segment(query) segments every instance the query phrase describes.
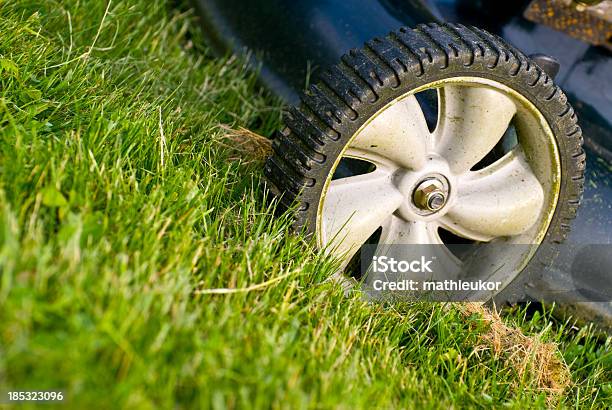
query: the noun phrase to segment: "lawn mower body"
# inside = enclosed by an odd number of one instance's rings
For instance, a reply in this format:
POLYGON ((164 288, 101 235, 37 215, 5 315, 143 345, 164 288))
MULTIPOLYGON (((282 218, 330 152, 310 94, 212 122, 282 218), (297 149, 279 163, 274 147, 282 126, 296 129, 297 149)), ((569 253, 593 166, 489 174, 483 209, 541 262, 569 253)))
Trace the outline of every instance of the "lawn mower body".
MULTIPOLYGON (((584 134, 587 159, 584 199, 563 250, 565 257, 542 278, 534 278, 531 296, 534 300, 547 299, 550 295, 573 314, 612 329, 612 299, 609 293, 612 263, 609 251, 612 241, 612 61, 612 44, 606 33, 612 23, 604 18, 600 21, 592 7, 603 7, 605 2, 594 6, 576 5, 569 0, 499 2, 483 0, 303 0, 195 0, 205 34, 220 54, 231 52, 248 58, 265 86, 289 104, 298 104, 300 93, 319 72, 338 61, 348 50, 359 47, 372 38, 384 35, 403 26, 445 21, 477 26, 498 35, 528 55, 544 54, 557 60, 560 68, 554 80, 565 92, 576 111, 584 134), (558 21, 569 21, 563 12, 577 13, 578 25, 565 27, 558 21), (564 282, 569 288, 581 290, 579 295, 574 291, 555 293, 564 282), (598 246, 597 252, 579 252, 586 246, 598 246), (580 266, 592 266, 595 271, 584 274, 580 266), (550 17, 553 11, 562 14, 556 19, 550 17), (587 300, 577 297, 589 294, 587 300), (548 10, 551 5, 558 9, 548 10)), ((612 3, 604 12, 612 16, 612 3)))

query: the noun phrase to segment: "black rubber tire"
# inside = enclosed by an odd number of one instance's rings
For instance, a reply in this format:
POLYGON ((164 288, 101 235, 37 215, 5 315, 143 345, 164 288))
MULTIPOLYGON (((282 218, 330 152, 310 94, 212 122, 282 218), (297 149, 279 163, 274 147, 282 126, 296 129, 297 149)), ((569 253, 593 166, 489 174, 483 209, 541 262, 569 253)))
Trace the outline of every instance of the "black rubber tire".
MULTIPOLYGON (((352 50, 341 58, 341 62, 322 73, 318 81, 310 86, 303 95, 301 106, 290 108, 285 117, 286 128, 278 133, 273 143, 274 152, 266 163, 264 172, 274 193, 281 196, 281 207, 295 206, 295 228, 310 235, 314 233, 320 196, 325 182, 337 157, 352 136, 364 122, 392 100, 422 85, 449 77, 466 76, 481 77, 497 81, 519 92, 538 108, 549 123, 557 142, 561 160, 561 184, 558 204, 544 240, 528 269, 550 261, 554 246, 546 246, 561 242, 566 238, 580 202, 584 184, 585 155, 582 148, 583 138, 573 109, 562 91, 537 64, 502 39, 481 29, 455 24, 428 24, 410 28, 402 28, 382 38, 376 38, 366 43, 365 48, 352 50)), ((514 299, 510 294, 503 299, 514 299)), ((520 290, 513 290, 517 297, 520 290)))

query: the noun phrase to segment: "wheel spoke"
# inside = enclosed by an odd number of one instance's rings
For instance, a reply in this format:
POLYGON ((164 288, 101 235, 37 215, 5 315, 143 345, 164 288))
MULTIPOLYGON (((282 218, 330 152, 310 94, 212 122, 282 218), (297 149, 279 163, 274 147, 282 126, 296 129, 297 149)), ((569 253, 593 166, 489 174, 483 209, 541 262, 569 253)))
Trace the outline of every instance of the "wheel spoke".
POLYGON ((394 215, 383 228, 379 244, 442 244, 442 242, 437 234, 435 224, 430 224, 420 221, 406 221, 394 215))
POLYGON ((436 152, 448 160, 451 170, 458 175, 468 171, 491 151, 506 131, 516 111, 516 107, 511 99, 499 91, 483 87, 472 87, 451 85, 439 89, 440 118, 435 132, 436 152))
POLYGON ((521 149, 517 147, 495 163, 479 171, 470 173, 459 181, 457 201, 441 221, 445 228, 461 236, 476 240, 487 241, 499 236, 510 236, 520 234, 526 231, 537 221, 544 204, 544 193, 542 187, 530 168, 521 149))
POLYGON ((424 165, 427 151, 427 141, 430 135, 424 115, 415 96, 410 96, 388 107, 362 130, 350 146, 364 152, 372 152, 378 156, 386 158, 397 166, 414 170, 420 169, 424 165))
POLYGON ((331 246, 327 249, 337 255, 345 255, 356 251, 390 216, 401 204, 403 197, 393 184, 391 174, 378 169, 371 173, 335 180, 331 182, 324 202, 323 217, 324 243, 331 246))

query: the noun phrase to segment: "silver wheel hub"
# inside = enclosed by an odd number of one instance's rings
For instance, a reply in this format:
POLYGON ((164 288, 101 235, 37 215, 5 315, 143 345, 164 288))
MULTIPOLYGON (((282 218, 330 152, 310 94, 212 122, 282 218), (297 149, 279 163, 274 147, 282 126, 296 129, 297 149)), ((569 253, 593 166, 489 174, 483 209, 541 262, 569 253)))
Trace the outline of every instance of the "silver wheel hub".
POLYGON ((453 191, 450 186, 456 183, 456 179, 452 173, 446 160, 434 154, 428 156, 420 172, 403 168, 396 170, 394 181, 398 190, 402 193, 404 200, 394 214, 406 221, 432 221, 438 219, 446 214, 453 202, 453 191))
MULTIPOLYGON (((440 228, 469 241, 481 242, 500 241, 519 244, 537 244, 542 241, 556 207, 560 183, 560 160, 555 138, 543 115, 529 100, 510 88, 494 81, 476 77, 453 77, 423 86, 393 101, 379 111, 355 133, 332 169, 332 174, 342 158, 360 159, 376 166, 373 172, 333 180, 329 175, 318 208, 317 235, 320 246, 347 261, 378 229, 382 228, 379 244, 444 244, 439 235, 440 228), (436 89, 438 94, 438 120, 434 130, 430 131, 419 103, 414 94, 427 89, 436 89), (487 165, 476 167, 496 147, 501 145, 511 125, 515 130, 515 143, 505 150, 503 155, 487 165)), ((460 262, 449 255, 447 266, 457 266, 460 262)))

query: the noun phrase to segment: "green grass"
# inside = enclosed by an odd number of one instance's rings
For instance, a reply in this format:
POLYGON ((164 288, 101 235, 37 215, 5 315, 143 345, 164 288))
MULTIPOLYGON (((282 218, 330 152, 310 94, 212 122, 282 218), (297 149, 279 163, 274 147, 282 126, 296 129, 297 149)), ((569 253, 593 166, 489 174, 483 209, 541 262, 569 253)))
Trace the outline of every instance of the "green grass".
MULTIPOLYGON (((200 36, 192 13, 172 9, 169 4, 145 0, 115 1, 107 8, 103 1, 0 0, 0 389, 62 389, 71 408, 161 407, 300 408, 484 407, 505 405, 518 408, 547 406, 546 393, 535 388, 531 374, 518 381, 516 369, 488 351, 473 350, 485 328, 476 317, 465 318, 455 307, 421 304, 383 306, 365 303, 357 293, 347 298, 338 286, 325 280, 333 271, 333 263, 317 255, 311 246, 289 230, 289 217, 273 218, 274 203, 266 196, 260 164, 230 160, 218 125, 242 126, 268 136, 280 123, 281 105, 260 89, 239 60, 214 58, 200 36), (269 281, 264 287, 231 294, 201 294, 198 290, 217 288, 244 288, 269 281)), ((610 340, 597 340, 590 329, 573 330, 545 314, 527 318, 519 311, 505 318, 544 340, 557 342, 571 370, 573 384, 558 406, 605 408, 612 400, 610 340)))

